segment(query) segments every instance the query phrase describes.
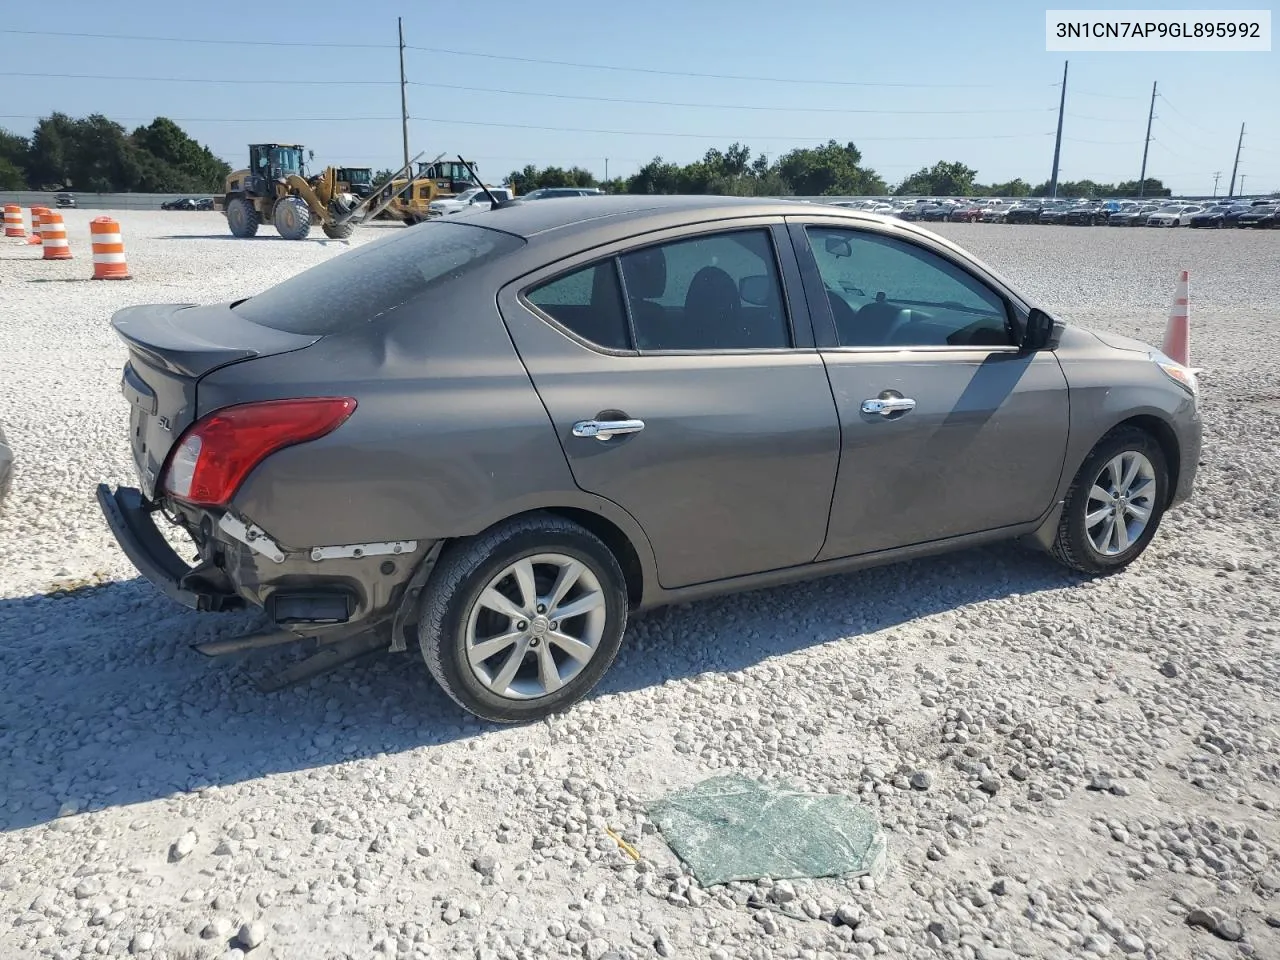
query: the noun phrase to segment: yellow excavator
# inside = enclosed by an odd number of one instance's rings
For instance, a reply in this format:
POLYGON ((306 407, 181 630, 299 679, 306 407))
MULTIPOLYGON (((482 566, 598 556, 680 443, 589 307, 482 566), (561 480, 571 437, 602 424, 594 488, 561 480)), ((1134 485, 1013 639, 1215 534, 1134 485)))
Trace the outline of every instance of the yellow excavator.
MULTIPOLYGON (((384 206, 397 200, 395 191, 384 197, 369 190, 362 198, 353 188, 350 169, 326 168, 318 174, 308 176, 304 157, 313 158, 314 154, 298 144, 250 144, 250 167, 231 173, 226 179, 224 195, 215 202, 215 208, 225 212, 232 235, 243 238, 254 236, 262 222, 271 223, 283 239, 306 240, 314 224, 319 223, 327 237, 338 240, 350 237, 358 223, 376 216, 384 206)), ((395 174, 401 177, 412 165, 412 161, 395 174)))

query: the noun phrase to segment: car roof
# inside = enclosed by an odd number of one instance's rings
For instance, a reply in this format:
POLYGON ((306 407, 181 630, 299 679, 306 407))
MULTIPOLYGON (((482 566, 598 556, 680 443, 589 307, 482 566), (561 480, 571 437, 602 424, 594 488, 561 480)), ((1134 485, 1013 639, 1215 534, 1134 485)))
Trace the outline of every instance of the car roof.
POLYGON ((899 220, 865 211, 827 204, 802 206, 793 200, 689 195, 587 195, 572 204, 515 203, 498 209, 477 211, 466 216, 468 221, 528 239, 543 234, 555 232, 563 238, 611 226, 625 227, 629 233, 645 232, 647 221, 653 221, 654 230, 669 225, 674 213, 684 222, 760 216, 827 215, 928 232, 899 220))

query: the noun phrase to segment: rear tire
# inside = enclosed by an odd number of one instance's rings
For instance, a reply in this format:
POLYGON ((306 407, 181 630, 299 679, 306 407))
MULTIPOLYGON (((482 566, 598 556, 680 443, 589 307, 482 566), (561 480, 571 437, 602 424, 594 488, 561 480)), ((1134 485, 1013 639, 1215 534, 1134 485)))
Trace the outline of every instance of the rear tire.
POLYGON ((1157 530, 1169 499, 1169 473, 1163 450, 1149 433, 1134 427, 1120 427, 1103 437, 1082 464, 1068 491, 1051 554, 1069 568, 1092 575, 1108 574, 1125 568, 1145 550, 1157 530))
POLYGON ((289 240, 305 240, 309 235, 312 224, 312 212, 305 202, 300 198, 290 196, 277 201, 273 214, 273 224, 282 238, 289 240))
POLYGON ((242 197, 232 198, 226 205, 226 214, 229 227, 234 237, 241 238, 250 238, 256 235, 260 222, 258 212, 250 201, 242 197))
POLYGON ((586 695, 607 671, 620 647, 627 619, 628 601, 625 578, 616 558, 604 543, 579 525, 552 515, 539 513, 504 522, 481 534, 449 544, 442 553, 423 596, 418 627, 420 648, 429 670, 446 694, 464 709, 484 719, 504 723, 531 722, 561 711, 586 695), (555 620, 557 612, 580 606, 585 611, 555 620), (566 579, 559 599, 554 596, 559 577, 566 579))

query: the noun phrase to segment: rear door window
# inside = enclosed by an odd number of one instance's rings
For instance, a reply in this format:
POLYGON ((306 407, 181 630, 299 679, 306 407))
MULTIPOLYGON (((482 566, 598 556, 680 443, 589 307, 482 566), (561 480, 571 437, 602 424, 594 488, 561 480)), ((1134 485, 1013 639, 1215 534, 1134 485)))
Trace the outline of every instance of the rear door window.
POLYGON ((233 306, 236 312, 255 323, 278 330, 309 335, 329 335, 371 321, 435 287, 459 279, 479 267, 519 249, 526 241, 505 232, 447 221, 432 221, 405 229, 353 249, 305 271, 233 306))

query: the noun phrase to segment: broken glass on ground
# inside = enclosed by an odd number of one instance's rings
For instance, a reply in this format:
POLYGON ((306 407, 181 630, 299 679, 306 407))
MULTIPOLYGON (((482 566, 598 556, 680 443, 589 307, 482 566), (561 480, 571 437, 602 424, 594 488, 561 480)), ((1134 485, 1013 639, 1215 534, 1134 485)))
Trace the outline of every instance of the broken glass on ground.
POLYGON ((648 814, 679 858, 688 865, 701 885, 707 887, 735 880, 784 879, 871 875, 880 878, 886 867, 886 842, 875 816, 851 799, 842 795, 808 793, 783 786, 771 786, 736 775, 712 778, 670 795, 648 806, 648 814))

